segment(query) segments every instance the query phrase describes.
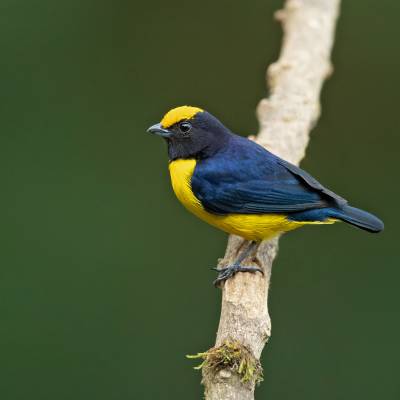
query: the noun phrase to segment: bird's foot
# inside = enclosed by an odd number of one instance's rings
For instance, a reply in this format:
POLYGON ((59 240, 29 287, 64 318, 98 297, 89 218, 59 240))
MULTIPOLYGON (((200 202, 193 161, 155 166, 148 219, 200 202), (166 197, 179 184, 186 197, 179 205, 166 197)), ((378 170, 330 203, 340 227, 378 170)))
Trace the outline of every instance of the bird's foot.
POLYGON ((264 271, 261 268, 252 266, 242 266, 239 264, 233 264, 233 265, 223 268, 220 269, 216 268, 212 268, 215 270, 219 273, 217 278, 215 279, 213 283, 215 287, 218 287, 221 282, 223 282, 232 277, 238 272, 250 272, 254 273, 256 272, 260 272, 264 275, 264 271))

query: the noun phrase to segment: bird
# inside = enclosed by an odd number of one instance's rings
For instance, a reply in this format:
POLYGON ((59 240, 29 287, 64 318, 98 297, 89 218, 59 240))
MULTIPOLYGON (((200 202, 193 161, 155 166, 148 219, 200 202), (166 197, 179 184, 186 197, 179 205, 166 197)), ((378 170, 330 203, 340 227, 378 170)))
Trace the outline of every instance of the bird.
POLYGON ((234 133, 210 113, 201 108, 192 106, 181 106, 172 109, 165 114, 160 122, 148 128, 148 132, 162 137, 166 141, 169 161, 169 170, 173 191, 180 202, 191 212, 199 218, 222 231, 240 236, 248 242, 232 264, 224 268, 215 268, 219 274, 213 283, 217 286, 239 272, 263 272, 261 268, 242 265, 243 261, 256 252, 257 248, 262 241, 307 225, 332 224, 340 220, 366 231, 376 233, 383 230, 384 225, 381 220, 369 212, 350 206, 346 200, 325 187, 307 172, 272 153, 252 140, 234 133))

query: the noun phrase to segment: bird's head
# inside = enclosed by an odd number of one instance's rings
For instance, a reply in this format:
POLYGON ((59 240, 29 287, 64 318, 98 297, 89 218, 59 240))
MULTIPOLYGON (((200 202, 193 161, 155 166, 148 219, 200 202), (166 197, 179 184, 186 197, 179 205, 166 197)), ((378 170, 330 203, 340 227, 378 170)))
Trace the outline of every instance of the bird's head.
POLYGON ((191 158, 202 159, 206 158, 214 154, 225 145, 231 133, 219 120, 207 112, 197 107, 187 106, 182 106, 173 109, 165 114, 160 123, 154 125, 149 128, 148 132, 161 136, 167 141, 168 147, 168 152, 170 160, 191 158))

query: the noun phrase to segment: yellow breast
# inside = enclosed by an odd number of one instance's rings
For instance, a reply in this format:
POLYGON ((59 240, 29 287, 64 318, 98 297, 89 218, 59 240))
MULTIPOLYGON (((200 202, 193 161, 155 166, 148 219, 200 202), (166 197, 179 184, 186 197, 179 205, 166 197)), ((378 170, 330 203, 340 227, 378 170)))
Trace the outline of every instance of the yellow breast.
POLYGON ((205 217, 208 214, 204 209, 199 200, 195 196, 191 188, 191 180, 196 164, 196 160, 192 159, 180 159, 171 162, 169 165, 169 169, 170 173, 172 186, 176 196, 183 205, 190 211, 201 218, 205 217))

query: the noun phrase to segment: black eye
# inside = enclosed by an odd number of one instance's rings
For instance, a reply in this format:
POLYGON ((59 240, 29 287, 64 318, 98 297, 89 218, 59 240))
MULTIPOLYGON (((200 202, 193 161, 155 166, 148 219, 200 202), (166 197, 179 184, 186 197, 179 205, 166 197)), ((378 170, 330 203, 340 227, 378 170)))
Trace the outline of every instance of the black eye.
POLYGON ((179 124, 179 128, 182 133, 186 134, 191 130, 192 126, 189 122, 185 121, 179 124))

